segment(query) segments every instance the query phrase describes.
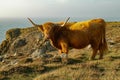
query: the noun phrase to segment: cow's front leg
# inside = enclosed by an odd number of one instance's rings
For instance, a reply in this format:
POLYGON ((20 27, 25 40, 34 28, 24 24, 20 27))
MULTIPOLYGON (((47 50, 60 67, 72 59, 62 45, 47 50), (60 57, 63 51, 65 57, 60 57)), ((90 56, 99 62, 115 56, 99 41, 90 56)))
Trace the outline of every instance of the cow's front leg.
POLYGON ((67 64, 68 62, 68 47, 67 43, 63 43, 65 42, 61 43, 61 52, 60 50, 61 54, 62 55, 60 55, 62 59, 62 63, 67 64))
POLYGON ((62 63, 65 64, 69 63, 68 62, 68 54, 67 53, 63 53, 60 55, 62 59, 62 63))

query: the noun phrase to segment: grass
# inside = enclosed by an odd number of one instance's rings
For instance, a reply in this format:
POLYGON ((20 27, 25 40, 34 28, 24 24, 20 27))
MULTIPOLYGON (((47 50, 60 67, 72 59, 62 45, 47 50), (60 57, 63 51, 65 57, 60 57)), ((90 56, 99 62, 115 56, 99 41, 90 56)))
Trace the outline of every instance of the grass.
POLYGON ((103 60, 87 61, 88 60, 81 62, 80 62, 73 64, 65 65, 67 66, 61 65, 63 66, 59 65, 57 64, 59 63, 53 64, 49 64, 45 66, 49 66, 49 67, 51 70, 45 73, 40 75, 33 80, 119 80, 120 78, 120 63, 119 59, 114 58, 114 60, 112 61, 104 59, 103 60), (54 70, 53 68, 54 66, 54 70))
POLYGON ((99 60, 89 61, 89 56, 91 55, 90 52, 91 54, 91 49, 87 49, 86 47, 86 49, 78 50, 71 50, 69 56, 72 60, 73 63, 65 66, 58 65, 58 63, 54 64, 50 64, 45 66, 49 66, 51 65, 55 67, 55 65, 59 67, 55 69, 54 68, 53 70, 51 66, 51 68, 52 70, 49 71, 40 75, 33 79, 36 80, 120 80, 120 22, 109 22, 107 25, 106 30, 107 28, 107 34, 106 32, 107 38, 108 43, 109 51, 107 55, 106 53, 103 60, 99 60), (111 44, 110 41, 112 40, 115 44, 111 44))
MULTIPOLYGON (((5 67, 4 64, 6 63, 0 63, 0 79, 3 80, 41 80, 120 80, 120 22, 109 22, 107 25, 107 33, 106 33, 109 50, 109 52, 108 53, 104 55, 104 59, 100 60, 98 60, 98 57, 99 55, 96 56, 96 60, 94 60, 90 61, 89 58, 91 54, 92 51, 91 48, 87 48, 79 50, 75 49, 70 50, 69 52, 69 56, 70 64, 66 65, 60 64, 62 63, 58 60, 57 62, 51 61, 51 59, 38 59, 32 60, 28 57, 26 56, 22 58, 22 56, 16 58, 20 59, 19 60, 18 64, 17 64, 10 66, 5 67), (6 72, 9 73, 8 75, 2 73, 6 72)), ((48 54, 51 54, 53 55, 57 52, 55 51, 51 52, 48 52, 48 54)), ((14 60, 14 58, 10 58, 9 60, 14 60)))

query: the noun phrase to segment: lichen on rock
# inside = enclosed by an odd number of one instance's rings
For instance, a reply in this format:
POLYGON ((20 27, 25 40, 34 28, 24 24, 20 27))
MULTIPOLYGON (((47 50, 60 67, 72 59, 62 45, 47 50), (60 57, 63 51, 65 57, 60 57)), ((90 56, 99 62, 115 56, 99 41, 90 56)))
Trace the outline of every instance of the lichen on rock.
POLYGON ((38 40, 42 40, 43 37, 41 31, 40 33, 36 27, 30 27, 28 28, 17 28, 11 29, 6 32, 6 40, 3 41, 0 46, 0 53, 1 55, 6 54, 11 54, 11 55, 16 53, 17 54, 21 53, 24 54, 30 54, 35 53, 36 50, 40 51, 41 54, 41 50, 43 54, 47 52, 45 51, 49 51, 54 50, 53 46, 52 48, 49 42, 46 42, 45 45, 41 46, 40 50, 38 50, 38 46, 37 44, 38 40))

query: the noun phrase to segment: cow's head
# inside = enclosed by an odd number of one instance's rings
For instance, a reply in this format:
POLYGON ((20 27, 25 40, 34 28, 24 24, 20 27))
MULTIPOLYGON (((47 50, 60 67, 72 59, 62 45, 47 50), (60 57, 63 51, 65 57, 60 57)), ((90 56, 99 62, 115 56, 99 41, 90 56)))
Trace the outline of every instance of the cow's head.
POLYGON ((28 19, 34 26, 38 28, 38 30, 44 34, 44 39, 49 39, 52 32, 53 32, 53 28, 58 27, 64 27, 66 23, 67 23, 70 18, 70 16, 62 25, 50 22, 47 22, 41 25, 35 24, 29 17, 28 19))

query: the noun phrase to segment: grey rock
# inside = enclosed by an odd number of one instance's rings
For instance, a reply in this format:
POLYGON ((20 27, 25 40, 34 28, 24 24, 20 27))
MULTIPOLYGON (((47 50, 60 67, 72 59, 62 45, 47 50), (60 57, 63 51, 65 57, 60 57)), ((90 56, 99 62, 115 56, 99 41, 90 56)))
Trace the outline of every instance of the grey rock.
POLYGON ((31 54, 32 59, 33 58, 37 58, 41 57, 47 53, 45 53, 46 51, 45 47, 41 47, 43 48, 37 49, 31 54))
POLYGON ((0 62, 2 62, 3 61, 3 57, 1 55, 0 57, 0 62))
POLYGON ((15 48, 21 47, 27 44, 26 39, 25 38, 21 39, 16 40, 15 44, 14 42, 14 47, 17 47, 15 48))

